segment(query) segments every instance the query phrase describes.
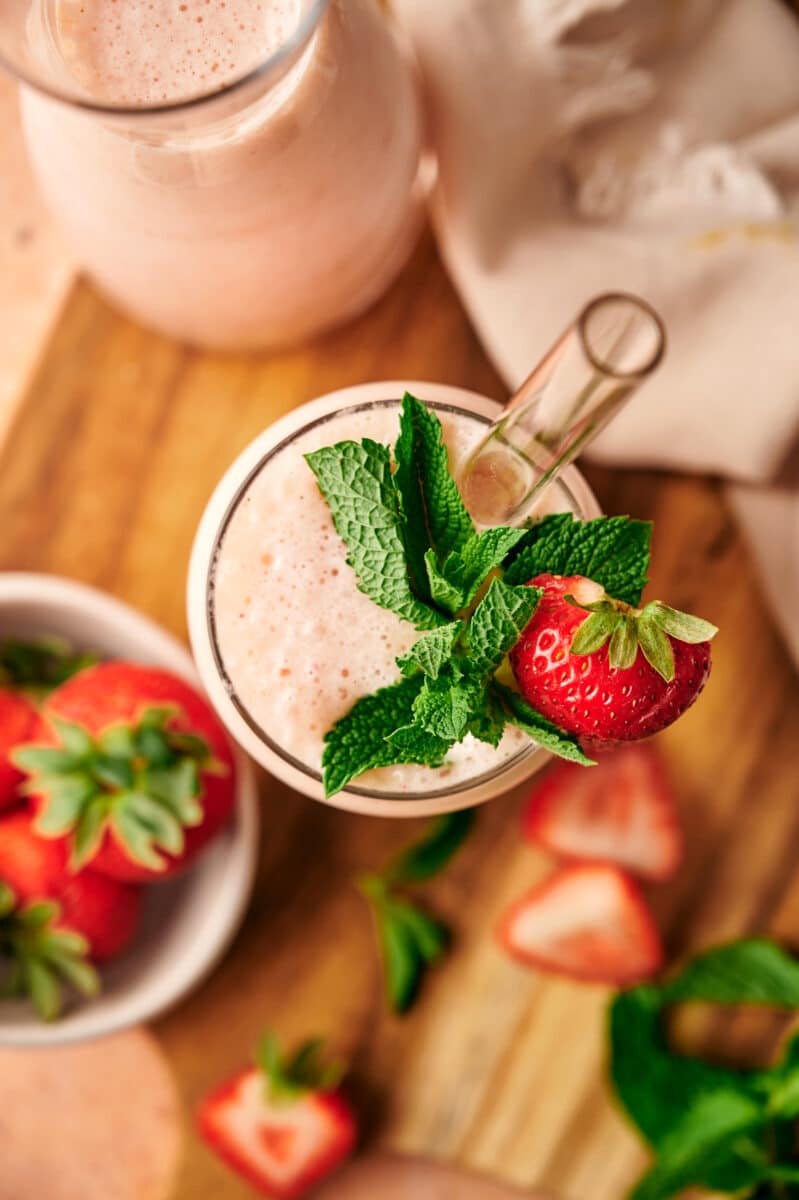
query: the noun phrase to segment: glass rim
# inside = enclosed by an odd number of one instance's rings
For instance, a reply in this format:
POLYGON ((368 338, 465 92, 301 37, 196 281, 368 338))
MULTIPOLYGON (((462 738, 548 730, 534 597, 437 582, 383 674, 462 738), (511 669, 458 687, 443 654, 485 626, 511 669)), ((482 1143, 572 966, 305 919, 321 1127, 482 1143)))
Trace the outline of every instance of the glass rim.
MULTIPOLYGON (((206 632, 213 662, 225 689, 226 694, 237 714, 263 745, 281 761, 320 787, 323 782, 322 773, 294 756, 272 738, 254 718, 239 696, 227 671, 218 641, 214 601, 216 568, 223 541, 231 522, 251 484, 274 457, 310 431, 333 421, 343 413, 357 413, 401 404, 401 397, 367 401, 336 409, 311 420, 289 433, 260 457, 236 489, 220 521, 210 550, 205 580, 205 614, 206 632)), ((529 744, 494 767, 457 784, 418 791, 393 791, 348 784, 343 792, 365 799, 379 801, 414 802, 437 799, 482 788, 504 775, 527 759, 533 759, 546 752, 531 739, 529 744)), ((481 413, 440 401, 424 401, 433 410, 468 417, 488 427, 492 419, 481 413)), ((573 512, 579 515, 584 508, 568 483, 561 474, 554 485, 566 493, 573 512)))
POLYGON ((260 79, 266 79, 306 46, 332 0, 311 0, 307 11, 300 19, 292 35, 265 59, 241 75, 234 78, 222 87, 188 96, 178 100, 143 105, 115 104, 97 101, 71 93, 46 83, 23 70, 0 49, 0 67, 13 79, 43 96, 85 112, 104 116, 136 118, 151 116, 155 117, 195 110, 243 90, 260 79))

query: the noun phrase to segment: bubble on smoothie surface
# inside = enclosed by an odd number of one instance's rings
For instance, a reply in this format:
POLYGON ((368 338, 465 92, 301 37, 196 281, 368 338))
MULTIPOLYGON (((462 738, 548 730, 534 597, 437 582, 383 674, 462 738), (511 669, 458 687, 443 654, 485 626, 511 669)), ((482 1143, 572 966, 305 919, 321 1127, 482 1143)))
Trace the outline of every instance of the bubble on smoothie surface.
POLYGON ((73 76, 94 98, 115 104, 156 105, 217 90, 263 63, 287 41, 296 29, 301 11, 301 0, 57 0, 55 28, 61 58, 73 76))
MULTIPOLYGON (((384 444, 396 442, 399 410, 389 406, 362 412, 343 413, 311 430, 277 453, 257 475, 231 517, 215 563, 213 601, 216 636, 225 672, 239 701, 268 736, 285 751, 317 771, 321 764, 324 734, 361 697, 400 678, 395 658, 407 651, 419 635, 412 626, 359 591, 328 508, 302 455, 341 440, 369 437, 384 444)), ((469 736, 449 752, 445 771, 407 765, 385 768, 361 777, 359 784, 388 791, 407 792, 451 785, 489 772, 529 743, 524 734, 510 726, 498 750, 469 736)), ((443 412, 440 418, 455 475, 485 428, 474 419, 443 412)))

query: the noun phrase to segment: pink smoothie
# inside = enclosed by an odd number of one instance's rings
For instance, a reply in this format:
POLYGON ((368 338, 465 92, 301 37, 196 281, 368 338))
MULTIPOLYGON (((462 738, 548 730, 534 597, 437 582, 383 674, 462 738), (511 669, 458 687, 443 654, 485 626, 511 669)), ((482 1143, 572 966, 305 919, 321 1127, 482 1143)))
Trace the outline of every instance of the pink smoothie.
MULTIPOLYGON (((219 657, 234 695, 251 719, 281 751, 316 771, 320 770, 324 734, 361 697, 400 678, 395 661, 419 636, 412 625, 379 606, 359 591, 344 548, 303 454, 341 440, 368 438, 392 444, 398 435, 398 406, 393 405, 345 411, 301 434, 271 456, 246 487, 227 524, 213 568, 212 611, 219 657)), ((498 767, 532 744, 521 732, 510 726, 497 750, 469 736, 451 750, 443 768, 403 765, 369 772, 356 781, 358 786, 387 792, 422 793, 459 786, 498 767)), ((457 473, 486 427, 466 413, 439 412, 452 468, 457 473)), ((553 508, 567 508, 563 494, 554 487, 549 494, 553 508)))
POLYGON ((332 0, 307 38, 280 66, 233 92, 223 91, 282 49, 308 15, 311 0, 57 0, 40 21, 56 74, 93 103, 133 106, 173 104, 218 91, 216 99, 158 117, 150 113, 111 119, 24 92, 23 113, 31 155, 47 199, 68 230, 82 260, 103 288, 136 317, 182 339, 219 347, 262 346, 291 342, 354 315, 381 294, 406 259, 418 231, 423 206, 419 181, 421 118, 415 77, 375 0, 332 0))

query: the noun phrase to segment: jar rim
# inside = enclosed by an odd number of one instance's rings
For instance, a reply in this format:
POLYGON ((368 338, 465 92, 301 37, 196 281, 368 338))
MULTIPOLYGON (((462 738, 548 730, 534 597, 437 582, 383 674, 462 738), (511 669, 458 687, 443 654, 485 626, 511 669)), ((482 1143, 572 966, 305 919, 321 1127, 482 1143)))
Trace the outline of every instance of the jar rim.
POLYGON ((243 91, 255 83, 268 81, 270 75, 279 78, 284 70, 304 49, 316 30, 331 0, 311 0, 293 33, 268 57, 221 87, 172 101, 138 105, 116 104, 94 100, 78 93, 73 93, 43 80, 13 61, 0 46, 0 67, 20 84, 49 99, 61 102, 72 108, 91 114, 131 119, 164 116, 192 111, 243 91))

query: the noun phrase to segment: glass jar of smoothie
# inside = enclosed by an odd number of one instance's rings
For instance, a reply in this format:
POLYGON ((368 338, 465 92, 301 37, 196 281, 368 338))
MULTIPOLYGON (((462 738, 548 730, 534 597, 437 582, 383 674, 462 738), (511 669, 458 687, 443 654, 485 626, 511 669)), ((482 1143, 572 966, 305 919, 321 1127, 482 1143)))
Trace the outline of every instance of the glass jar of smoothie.
POLYGON ((383 292, 404 263, 418 235, 424 206, 421 173, 422 119, 415 70, 376 0, 6 0, 0 13, 0 59, 22 82, 22 115, 32 162, 49 205, 66 230, 83 265, 105 292, 135 318, 179 339, 217 348, 267 347, 293 342, 359 314, 383 292))
MULTIPOLYGON (((393 443, 397 438, 401 396, 406 389, 434 408, 442 423, 452 469, 456 476, 499 413, 495 402, 460 388, 431 384, 387 382, 352 387, 305 404, 271 426, 246 449, 221 480, 208 505, 196 535, 188 579, 188 621, 193 650, 205 688, 233 737, 270 772, 304 794, 323 801, 321 765, 324 734, 360 697, 398 679, 396 660, 419 636, 414 627, 361 593, 314 477, 303 456, 312 450, 347 439, 393 443)), ((438 768, 408 765, 370 770, 328 801, 336 807, 367 814, 402 817, 436 814, 489 800, 531 776, 549 757, 519 729, 509 727, 498 749, 467 736, 438 768)), ((547 490, 542 511, 571 511, 583 520, 600 514, 597 502, 578 470, 568 466, 547 490)))

